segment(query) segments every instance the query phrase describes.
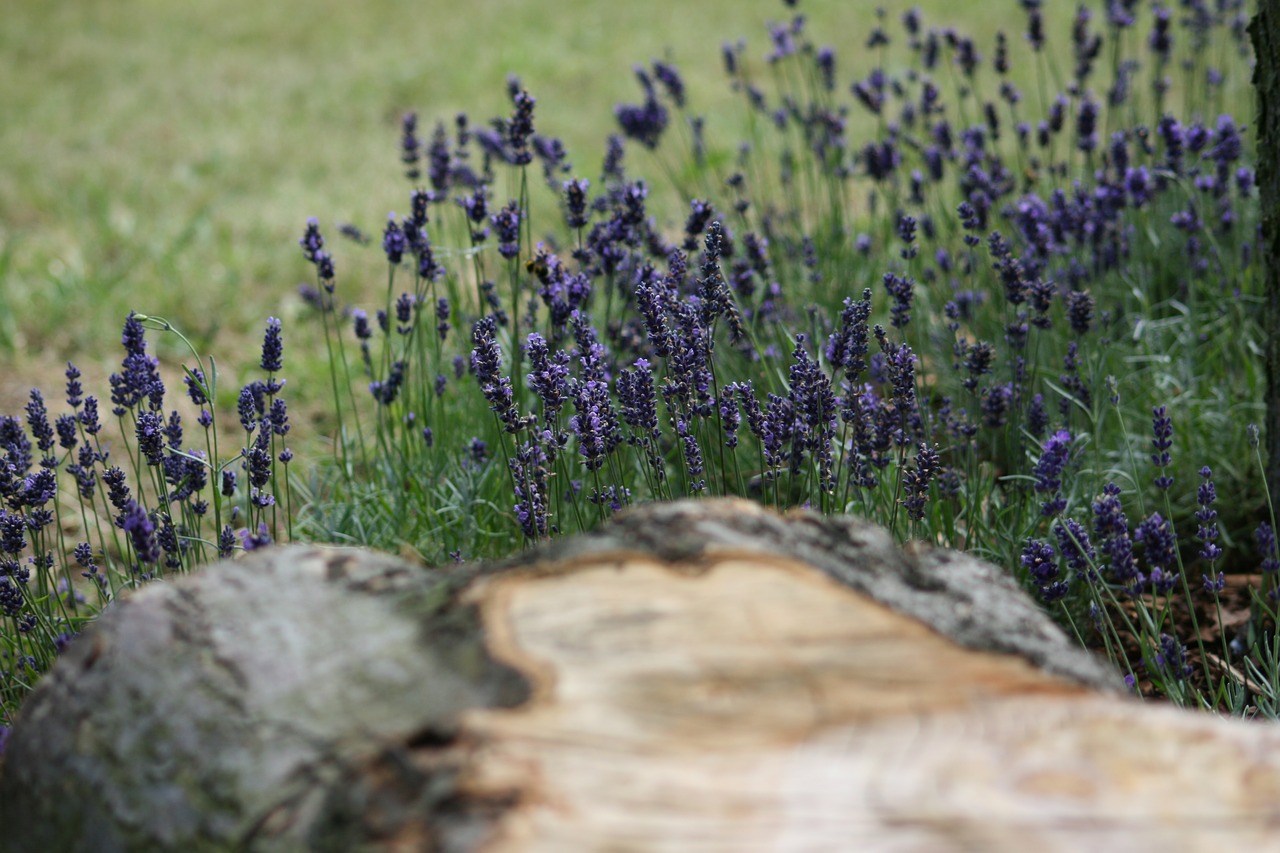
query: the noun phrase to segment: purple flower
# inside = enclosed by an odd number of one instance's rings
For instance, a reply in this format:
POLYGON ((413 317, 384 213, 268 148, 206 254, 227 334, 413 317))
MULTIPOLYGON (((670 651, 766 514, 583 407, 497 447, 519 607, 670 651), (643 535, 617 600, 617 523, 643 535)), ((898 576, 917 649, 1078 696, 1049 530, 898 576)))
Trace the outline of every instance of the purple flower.
POLYGON ((516 502, 513 508, 518 522, 527 539, 535 539, 547 536, 550 530, 550 516, 547 485, 548 477, 546 453, 535 443, 527 442, 519 446, 509 462, 513 480, 516 502))
POLYGON ((437 332, 441 341, 445 340, 451 327, 449 322, 450 314, 450 306, 446 297, 440 296, 437 300, 435 311, 435 315, 437 320, 437 332))
POLYGON ((1273 529, 1268 522, 1260 522, 1255 530, 1254 536, 1257 553, 1262 559, 1260 570, 1263 574, 1271 574, 1280 569, 1280 554, 1277 550, 1277 540, 1273 529))
POLYGON ((915 391, 915 356, 908 344, 896 344, 888 341, 883 328, 877 324, 872 330, 884 355, 895 408, 905 423, 915 411, 916 400, 915 391))
POLYGON ((897 328, 903 328, 911 321, 910 310, 914 296, 914 280, 906 276, 899 276, 891 272, 883 274, 883 282, 886 290, 895 302, 891 309, 891 325, 897 328))
POLYGON ((222 496, 230 498, 234 495, 237 481, 237 476, 234 470, 224 469, 221 477, 220 492, 222 496))
POLYGON ((579 229, 586 226, 589 220, 587 212, 587 191, 591 182, 585 179, 574 179, 563 183, 565 198, 566 222, 571 229, 579 229))
POLYGON ((1042 15, 1038 4, 1033 5, 1025 2, 1023 6, 1028 10, 1028 28, 1026 37, 1034 52, 1039 52, 1045 44, 1045 38, 1042 15))
POLYGON ((1092 580, 1097 576, 1093 568, 1096 561, 1096 552, 1084 527, 1073 519, 1067 518, 1055 522, 1053 531, 1058 543, 1058 549, 1068 565, 1075 573, 1078 578, 1092 580))
POLYGON ((721 53, 726 73, 731 77, 736 77, 738 69, 738 63, 737 56, 740 51, 740 46, 727 42, 723 42, 721 48, 721 53))
POLYGON ((94 497, 97 483, 97 477, 94 466, 98 457, 92 446, 93 445, 85 444, 80 446, 78 464, 68 466, 68 470, 76 479, 77 487, 80 497, 86 501, 92 501, 94 497))
POLYGON ((1042 436, 1048 427, 1049 417, 1044 405, 1043 395, 1038 393, 1033 396, 1028 405, 1027 416, 1027 429, 1032 436, 1038 439, 1042 436))
POLYGON ((524 350, 530 361, 530 372, 527 376, 529 387, 543 403, 543 423, 547 425, 554 423, 569 394, 569 356, 561 350, 551 352, 545 339, 537 333, 530 333, 524 350))
POLYGON ((681 441, 689 480, 690 494, 706 490, 706 481, 701 476, 704 470, 702 454, 696 438, 690 429, 688 422, 679 418, 676 423, 677 434, 681 441))
POLYGON ((398 397, 399 391, 404 382, 408 365, 405 360, 399 359, 391 363, 386 378, 382 380, 376 380, 369 383, 369 390, 371 394, 378 403, 385 406, 391 405, 398 397))
POLYGON ((1098 103, 1086 92, 1080 103, 1080 108, 1075 115, 1075 146, 1087 154, 1091 154, 1098 146, 1098 103))
POLYGON ((636 360, 631 370, 623 371, 617 378, 617 395, 623 418, 631 433, 627 442, 642 448, 650 468, 659 481, 665 480, 665 466, 660 447, 661 434, 651 364, 644 358, 636 360))
POLYGON ((130 500, 124 510, 120 526, 128 534, 137 559, 145 565, 154 565, 160 558, 160 549, 156 535, 156 526, 154 521, 136 501, 130 500))
POLYGON ((262 430, 255 439, 253 446, 244 451, 245 461, 245 466, 251 488, 256 490, 265 487, 270 481, 272 470, 272 458, 269 451, 271 433, 267 430, 262 430))
POLYGON ((911 216, 906 214, 902 214, 898 217, 897 226, 897 231, 901 240, 909 247, 914 243, 916 238, 917 220, 911 216))
POLYGON ((1007 383, 987 387, 981 392, 980 408, 982 412, 984 424, 991 428, 998 428, 1005 425, 1014 394, 1012 385, 1007 383))
POLYGON ((588 470, 595 471, 603 466, 607 457, 621 440, 621 434, 607 386, 604 382, 593 380, 578 383, 574 394, 575 414, 570 418, 569 427, 578 440, 579 451, 588 470))
POLYGON ((116 407, 112 410, 118 417, 146 400, 153 409, 159 409, 163 402, 164 387, 158 372, 158 361, 146 354, 145 329, 132 311, 125 322, 122 340, 126 353, 120 373, 112 374, 109 379, 112 390, 111 398, 116 407))
POLYGON ((223 559, 227 558, 234 552, 236 535, 230 525, 225 525, 219 533, 218 540, 218 556, 223 559))
POLYGON ((614 113, 625 136, 638 142, 650 150, 655 149, 668 123, 668 110, 658 102, 652 83, 644 69, 637 67, 636 76, 645 91, 646 97, 642 104, 620 104, 615 107, 614 113))
POLYGON ((444 273, 444 269, 436 260, 432 246, 425 229, 417 230, 412 246, 417 258, 417 277, 423 281, 435 281, 444 273))
POLYGON ((162 464, 164 452, 164 420, 157 412, 145 411, 138 414, 136 425, 136 435, 140 450, 145 457, 148 465, 154 466, 162 464))
POLYGON ((1071 291, 1066 298, 1068 321, 1073 331, 1078 335, 1083 335, 1088 332, 1093 322, 1095 306, 1094 297, 1087 291, 1071 291))
POLYGON ((1169 62, 1172 48, 1172 38, 1170 33, 1171 15, 1169 9, 1162 4, 1157 3, 1153 7, 1153 28, 1148 39, 1148 44, 1153 53, 1157 56, 1161 67, 1169 62))
POLYGON ((1070 456, 1070 446, 1073 439, 1071 433, 1066 430, 1059 430, 1047 439, 1043 445, 1042 452, 1032 472, 1035 479, 1034 490, 1038 493, 1051 495, 1042 505, 1042 515, 1047 517, 1056 514, 1066 508, 1066 502, 1059 492, 1061 485, 1061 477, 1070 456))
POLYGON ((477 321, 473 326, 472 335, 473 348, 471 358, 472 371, 480 385, 481 391, 507 432, 517 433, 529 423, 519 415, 509 378, 502 374, 500 349, 496 337, 496 322, 491 315, 477 321))
MULTIPOLYGON (((777 475, 774 469, 779 467, 786 458, 783 453, 791 447, 792 432, 796 423, 790 400, 774 394, 768 394, 763 416, 760 420, 761 430, 759 436, 766 466, 771 469, 765 473, 767 478, 777 475)), ((754 426, 751 409, 747 409, 749 424, 754 426)))
POLYGON ((517 201, 512 200, 497 213, 491 216, 490 220, 494 227, 499 241, 499 252, 503 258, 510 260, 514 258, 519 254, 520 230, 522 211, 517 201))
MULTIPOLYGON (((663 358, 669 357, 673 353, 675 345, 673 334, 668 321, 668 305, 671 298, 670 275, 659 281, 643 280, 638 283, 635 292, 637 306, 646 326, 648 339, 656 356, 663 358)), ((673 257, 673 262, 677 256, 683 262, 683 256, 676 253, 673 257)))
POLYGON ((1193 667, 1187 662, 1185 646, 1179 644, 1175 638, 1167 634, 1161 633, 1158 648, 1155 658, 1155 662, 1160 673, 1178 680, 1183 680, 1193 671, 1193 667))
POLYGON ((408 335, 413 330, 414 309, 416 300, 413 294, 403 293, 397 298, 394 308, 397 324, 397 332, 402 335, 408 335))
MULTIPOLYGON (((1167 413, 1167 407, 1160 406, 1153 409, 1153 434, 1152 445, 1155 451, 1151 456, 1153 465, 1161 471, 1169 466, 1171 462, 1169 450, 1172 445, 1173 424, 1167 413)), ((1154 481, 1155 486, 1161 490, 1168 490, 1173 483, 1173 478, 1161 472, 1154 481)))
POLYGON ((818 50, 815 56, 815 63, 818 69, 821 82, 824 89, 829 92, 834 91, 835 85, 835 55, 832 48, 825 46, 818 50))
POLYGON ((917 521, 923 518, 930 484, 939 471, 939 458, 935 449, 931 449, 926 443, 920 442, 913 466, 903 474, 904 496, 903 503, 910 518, 917 521))
POLYGON ((184 382, 187 387, 189 397, 196 406, 204 406, 209 402, 206 395, 207 381, 201 368, 197 367, 190 370, 184 377, 184 382))
POLYGON ((0 509, 0 552, 10 554, 16 557, 23 551, 26 545, 26 537, 27 525, 26 520, 22 514, 0 509))
POLYGON ((116 466, 112 466, 103 471, 103 480, 108 486, 108 499, 113 507, 121 514, 117 518, 122 518, 124 512, 131 500, 131 494, 127 484, 125 471, 116 466))
POLYGON ((237 534, 241 541, 241 546, 246 552, 269 546, 272 541, 267 524, 262 522, 255 533, 247 528, 239 530, 237 534))
POLYGON ((832 476, 833 460, 832 456, 837 408, 830 381, 804 348, 805 336, 797 335, 793 353, 794 363, 789 370, 789 398, 796 420, 792 432, 793 452, 797 457, 808 452, 818 465, 819 486, 825 493, 834 489, 832 476))
POLYGON ((81 373, 72 362, 67 362, 67 366, 64 374, 66 378, 66 396, 68 405, 73 409, 77 408, 81 405, 83 396, 83 389, 80 381, 81 373))
POLYGON ((1056 552, 1051 544, 1037 540, 1028 539, 1020 559, 1022 564, 1038 587, 1042 600, 1048 605, 1064 598, 1068 591, 1068 583, 1060 578, 1061 571, 1058 562, 1056 552))
POLYGON ((685 89, 683 80, 674 65, 660 60, 655 60, 652 64, 654 76, 663 87, 671 101, 679 108, 683 107, 685 103, 685 89))
POLYGON ((353 329, 357 339, 364 341, 370 339, 373 333, 370 326, 367 312, 362 309, 356 308, 352 313, 353 329))
POLYGON ((602 175, 606 182, 610 181, 621 182, 624 178, 624 168, 623 164, 624 154, 623 138, 615 134, 610 134, 606 141, 606 154, 602 166, 602 175))
MULTIPOLYGON (((863 290, 862 299, 856 301, 846 298, 841 316, 840 330, 829 338, 825 354, 833 369, 843 371, 845 381, 851 390, 856 386, 867 367, 869 325, 872 291, 868 288, 863 290)), ((842 412, 843 420, 852 419, 852 414, 846 415, 842 412)))
POLYGON ((607 505, 612 513, 618 513, 626 504, 630 503, 631 495, 629 488, 612 485, 602 489, 593 489, 588 498, 591 503, 598 506, 603 506, 607 505))
MULTIPOLYGON (((269 373, 280 372, 283 366, 282 362, 283 346, 281 336, 281 320, 269 316, 267 323, 267 328, 264 337, 260 365, 261 369, 269 373)), ((193 400, 198 405, 202 405, 202 401, 196 401, 193 394, 193 400)), ((203 382, 203 378, 201 374, 198 378, 203 382)))
POLYGON ((1147 564, 1153 568, 1153 582, 1156 568, 1165 573, 1178 562, 1176 537, 1169 523, 1157 512, 1153 512, 1148 518, 1139 524, 1134 533, 1134 540, 1144 546, 1144 553, 1147 564))
MULTIPOLYGON (((708 203, 694 198, 690 203, 690 213, 686 220, 684 231, 685 237, 682 248, 687 252, 694 252, 698 247, 698 238, 703 232, 714 215, 714 208, 708 203)), ((719 248, 717 243, 716 254, 718 259, 719 248)))
POLYGON ((1165 167, 1175 174, 1182 174, 1183 158, 1185 150, 1185 134, 1182 125, 1171 115, 1165 115, 1157 125, 1157 132, 1165 146, 1165 167))
POLYGON ((731 383, 722 388, 717 403, 717 408, 720 419, 721 427, 725 436, 725 445, 731 449, 738 447, 738 433, 741 423, 741 411, 736 398, 735 383, 731 383))
MULTIPOLYGON (((17 617, 22 611, 25 601, 23 594, 18 585, 13 583, 9 577, 0 578, 0 609, 6 616, 17 617)), ((18 657, 20 666, 27 658, 18 657)), ((7 741, 7 729, 5 735, 7 741)))
POLYGON ((401 161, 406 167, 405 175, 411 181, 416 181, 420 176, 420 171, 418 167, 420 156, 421 143, 417 136, 417 114, 413 112, 407 112, 402 116, 401 125, 401 161))
POLYGON ((340 235, 360 245, 368 245, 372 239, 353 223, 344 223, 339 226, 339 231, 340 235))
POLYGON ((474 230, 475 226, 482 224, 489 215, 487 202, 488 192, 484 186, 479 186, 474 189, 470 195, 458 197, 455 202, 464 210, 473 229, 472 240, 478 240, 483 239, 484 231, 478 232, 474 230))
POLYGON ((41 392, 37 389, 31 389, 29 400, 26 406, 27 421, 31 431, 32 437, 36 439, 37 446, 41 452, 45 454, 45 458, 42 464, 46 467, 54 467, 57 463, 57 459, 49 454, 56 444, 56 434, 54 428, 50 425, 47 409, 41 392))
MULTIPOLYGON (((252 385, 245 385, 240 392, 237 405, 239 418, 244 431, 251 433, 256 427, 259 414, 259 407, 252 385)), ((138 436, 141 442, 141 435, 138 436)))
POLYGON ((532 155, 528 149, 529 138, 533 135, 534 129, 533 116, 536 99, 525 90, 513 92, 512 98, 514 107, 513 115, 507 127, 507 134, 512 153, 512 165, 525 166, 532 161, 532 155))
POLYGON ((994 260, 993 266, 998 273, 1008 302, 1013 305, 1018 305, 1026 301, 1030 285, 1022 264, 1013 254, 1012 249, 998 231, 993 231, 988 240, 991 255, 994 260))
POLYGON ((1199 555, 1210 564, 1222 555, 1222 550, 1214 543, 1219 534, 1217 522, 1217 511, 1212 507, 1216 500, 1216 490, 1212 477, 1212 471, 1207 465, 1200 470, 1202 481, 1197 491, 1198 510, 1195 515, 1199 523, 1196 536, 1203 542, 1199 555))
POLYGON ((405 235, 398 223, 394 213, 390 213, 384 232, 382 247, 389 263, 396 266, 400 263, 407 246, 405 235))

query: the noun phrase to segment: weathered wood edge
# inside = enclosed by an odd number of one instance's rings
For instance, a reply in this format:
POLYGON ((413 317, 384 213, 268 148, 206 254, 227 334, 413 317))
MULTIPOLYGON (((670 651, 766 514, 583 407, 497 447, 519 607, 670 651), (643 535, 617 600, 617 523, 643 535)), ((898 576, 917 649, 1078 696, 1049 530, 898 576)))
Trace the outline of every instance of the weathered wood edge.
POLYGON ((683 501, 642 506, 619 513, 608 525, 579 537, 555 541, 503 561, 480 567, 464 580, 458 575, 459 589, 478 576, 638 551, 671 563, 702 561, 714 555, 745 550, 791 558, 811 565, 837 581, 897 611, 921 621, 959 645, 979 651, 1019 655, 1045 671, 1098 690, 1114 693, 1123 691, 1121 676, 1096 656, 1083 649, 1053 622, 1002 568, 973 557, 915 542, 901 549, 882 528, 860 519, 797 509, 781 516, 750 501, 683 501))

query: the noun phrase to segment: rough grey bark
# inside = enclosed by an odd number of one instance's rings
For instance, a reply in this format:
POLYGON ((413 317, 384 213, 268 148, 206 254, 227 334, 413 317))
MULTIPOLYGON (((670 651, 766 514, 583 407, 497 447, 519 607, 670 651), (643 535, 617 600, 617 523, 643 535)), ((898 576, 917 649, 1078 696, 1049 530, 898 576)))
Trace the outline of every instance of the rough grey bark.
MULTIPOLYGON (((344 782, 359 767, 376 759, 387 745, 449 740, 459 712, 477 707, 518 705, 527 695, 524 679, 486 656, 470 611, 449 606, 449 580, 395 558, 357 550, 290 547, 263 551, 237 563, 223 563, 173 583, 155 584, 121 601, 75 642, 25 705, 5 760, 0 808, 0 848, 15 851, 225 850, 280 842, 348 850, 326 843, 347 833, 349 800, 360 796, 344 782)), ((421 815, 432 815, 442 841, 468 835, 469 810, 452 807, 446 769, 435 787, 419 790, 421 815)), ((483 814, 486 804, 472 804, 470 811, 483 814)))
POLYGON ((388 556, 347 549, 275 548, 211 567, 197 576, 151 586, 118 603, 73 644, 28 701, 11 736, 0 785, 0 849, 17 851, 108 850, 475 849, 521 797, 466 783, 477 734, 460 735, 460 718, 476 708, 520 708, 531 696, 530 676, 497 659, 469 594, 491 580, 555 577, 556 567, 625 553, 668 562, 676 573, 696 575, 707 562, 727 553, 783 558, 808 565, 971 649, 1016 654, 1070 683, 1114 691, 1118 678, 1067 639, 999 569, 970 558, 925 548, 899 550, 884 531, 863 522, 802 512, 783 518, 747 503, 702 501, 648 506, 624 514, 598 532, 535 549, 499 564, 431 571, 388 556))
POLYGON ((1266 384, 1266 413, 1267 485, 1273 489, 1280 488, 1280 11, 1275 0, 1261 0, 1250 28, 1255 52, 1254 83, 1258 108, 1257 123, 1258 183, 1262 209, 1262 253, 1265 281, 1264 329, 1266 336, 1267 377, 1266 384))

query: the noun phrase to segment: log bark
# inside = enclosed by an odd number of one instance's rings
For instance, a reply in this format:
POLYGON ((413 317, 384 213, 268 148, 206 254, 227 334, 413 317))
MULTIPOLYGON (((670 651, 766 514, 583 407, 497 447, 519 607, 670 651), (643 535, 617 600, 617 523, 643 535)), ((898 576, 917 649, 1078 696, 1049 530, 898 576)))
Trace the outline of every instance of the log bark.
POLYGON ((1258 186, 1262 209, 1262 254, 1264 281, 1264 321, 1267 366, 1265 431, 1267 455, 1267 485, 1273 489, 1280 488, 1280 10, 1274 0, 1261 0, 1250 26, 1255 55, 1254 82, 1258 110, 1257 125, 1258 186))
POLYGON ((1118 693, 1119 677, 1072 643, 999 569, 962 555, 921 547, 900 549, 876 526, 803 512, 781 518, 750 503, 704 501, 650 506, 625 513, 597 533, 535 549, 503 563, 434 571, 363 551, 297 547, 269 549, 124 599, 74 643, 29 700, 11 736, 0 785, 0 848, 11 850, 802 850, 1263 850, 1280 830, 1280 730, 1143 705, 1118 693))

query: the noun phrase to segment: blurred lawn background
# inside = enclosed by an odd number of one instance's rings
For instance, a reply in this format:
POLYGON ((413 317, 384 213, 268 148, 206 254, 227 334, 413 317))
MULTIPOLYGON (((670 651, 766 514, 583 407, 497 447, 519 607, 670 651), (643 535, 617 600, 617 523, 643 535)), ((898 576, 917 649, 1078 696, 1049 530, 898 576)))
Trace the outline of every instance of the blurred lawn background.
MULTIPOLYGON (((1020 44, 1026 17, 1016 0, 961 4, 930 0, 910 4, 828 0, 788 8, 779 0, 719 0, 606 3, 601 0, 473 0, 469 2, 290 2, 128 0, 48 3, 8 2, 0 34, 6 69, 0 80, 0 411, 20 416, 30 386, 59 399, 64 362, 73 358, 85 373, 88 393, 107 396, 106 376, 119 364, 119 328, 129 309, 170 318, 227 372, 225 389, 238 388, 239 368, 252 366, 267 316, 284 319, 289 403, 323 422, 326 372, 316 324, 304 320, 295 285, 309 274, 296 243, 308 216, 317 216, 335 249, 341 298, 354 302, 384 287, 385 266, 372 250, 361 268, 336 233, 337 223, 351 221, 377 238, 389 209, 406 213, 408 190, 398 158, 399 118, 405 110, 418 110, 424 139, 436 122, 466 110, 475 125, 509 112, 505 76, 515 71, 538 100, 536 128, 564 139, 577 175, 596 178, 615 103, 640 99, 631 67, 659 56, 675 62, 685 75, 693 113, 704 113, 726 141, 746 120, 722 70, 720 44, 746 36, 749 56, 759 59, 769 50, 765 22, 805 13, 814 42, 836 47, 841 86, 868 66, 863 45, 883 4, 891 38, 902 39, 901 14, 913 5, 921 7, 927 27, 955 25, 974 34, 984 54, 993 49, 995 20, 1020 44)), ((186 355, 173 336, 153 337, 153 346, 173 370, 186 355)), ((1059 50, 1070 40, 1058 38, 1075 4, 1057 4, 1049 21, 1059 50)), ((629 148, 629 171, 659 179, 659 172, 629 148)))

